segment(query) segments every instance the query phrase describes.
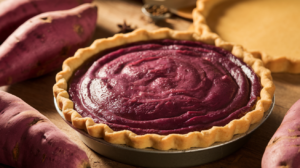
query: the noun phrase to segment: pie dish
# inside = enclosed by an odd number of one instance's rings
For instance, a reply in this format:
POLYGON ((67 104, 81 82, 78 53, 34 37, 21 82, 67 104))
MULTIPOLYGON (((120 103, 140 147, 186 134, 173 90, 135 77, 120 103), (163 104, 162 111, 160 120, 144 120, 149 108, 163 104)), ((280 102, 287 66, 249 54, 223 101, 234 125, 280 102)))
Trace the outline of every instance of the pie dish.
POLYGON ((74 127, 85 130, 93 137, 100 138, 114 144, 124 144, 136 148, 154 148, 160 150, 176 149, 181 150, 193 147, 206 147, 211 145, 215 142, 222 142, 230 140, 233 135, 246 132, 251 124, 259 122, 271 105, 275 87, 269 70, 263 67, 261 60, 255 58, 240 46, 227 43, 213 36, 186 31, 175 31, 168 29, 160 29, 152 32, 141 29, 128 34, 119 34, 110 38, 96 40, 91 46, 77 51, 75 55, 64 62, 62 71, 57 74, 56 83, 53 88, 58 107, 62 110, 66 120, 71 121, 74 127))
POLYGON ((262 59, 264 66, 268 68, 273 72, 277 72, 300 73, 300 51, 298 45, 300 41, 300 35, 298 32, 298 28, 300 25, 300 20, 296 18, 300 13, 298 6, 300 5, 300 1, 294 0, 278 0, 274 1, 264 0, 255 0, 251 1, 243 0, 198 0, 196 7, 193 11, 193 26, 195 31, 203 33, 211 33, 215 36, 219 36, 225 41, 241 45, 249 50, 256 57, 262 59))

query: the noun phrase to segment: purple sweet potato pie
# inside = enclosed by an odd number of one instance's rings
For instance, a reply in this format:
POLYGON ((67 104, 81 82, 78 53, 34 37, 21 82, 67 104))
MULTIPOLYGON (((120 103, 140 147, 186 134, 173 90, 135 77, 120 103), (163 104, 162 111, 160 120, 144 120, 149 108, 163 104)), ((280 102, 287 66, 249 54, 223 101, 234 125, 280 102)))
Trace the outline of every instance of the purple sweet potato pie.
POLYGON ((139 135, 151 133, 166 135, 174 133, 184 134, 189 132, 205 130, 215 126, 224 126, 234 119, 240 118, 253 109, 260 94, 261 85, 257 76, 254 71, 238 58, 229 52, 221 48, 199 42, 164 39, 130 44, 100 53, 94 59, 77 69, 69 83, 69 90, 70 98, 74 103, 74 109, 84 117, 91 117, 95 123, 102 123, 106 124, 115 131, 124 130, 129 130, 139 135))

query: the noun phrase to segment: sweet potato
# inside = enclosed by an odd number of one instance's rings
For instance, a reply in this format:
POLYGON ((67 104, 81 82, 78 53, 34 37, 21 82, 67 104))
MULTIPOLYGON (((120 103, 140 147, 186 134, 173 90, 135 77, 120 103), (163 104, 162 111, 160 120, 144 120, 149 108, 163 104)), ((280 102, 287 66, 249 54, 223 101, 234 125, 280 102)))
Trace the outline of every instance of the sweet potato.
POLYGON ((269 142, 265 150, 262 160, 262 168, 300 168, 300 111, 300 100, 298 100, 288 111, 285 116, 281 124, 269 142))
POLYGON ((96 26, 97 14, 97 7, 87 3, 79 6, 70 10, 49 12, 38 15, 25 22, 12 34, 8 38, 0 47, 0 86, 14 83, 42 75, 61 67, 63 61, 68 57, 73 55, 78 48, 87 46, 89 41, 92 36, 96 26))
POLYGON ((6 0, 0 3, 0 5, 1 10, 0 11, 0 44, 15 30, 22 24, 27 20, 34 16, 38 15, 38 14, 51 11, 64 10, 70 9, 80 5, 84 3, 89 3, 93 0, 6 0))
POLYGON ((19 168, 59 168, 85 168, 90 167, 88 158, 85 152, 82 150, 74 143, 58 128, 49 120, 35 109, 27 104, 19 98, 8 93, 0 91, 0 134, 1 132, 0 141, 0 163, 19 168))

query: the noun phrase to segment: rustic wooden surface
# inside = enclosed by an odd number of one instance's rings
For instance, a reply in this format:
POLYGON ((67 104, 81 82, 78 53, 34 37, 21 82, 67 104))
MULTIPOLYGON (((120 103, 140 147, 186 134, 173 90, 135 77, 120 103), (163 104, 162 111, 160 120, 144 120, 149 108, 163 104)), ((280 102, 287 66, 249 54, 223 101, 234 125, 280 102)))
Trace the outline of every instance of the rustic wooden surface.
MULTIPOLYGON (((238 151, 220 160, 203 165, 196 166, 195 168, 259 168, 264 150, 269 140, 278 127, 287 110, 291 107, 290 106, 300 98, 300 75, 282 73, 280 74, 272 74, 276 88, 275 97, 276 95, 276 100, 274 109, 271 115, 264 124, 255 131, 248 142, 238 151)), ((15 95, 19 97, 42 113, 46 116, 84 150, 85 150, 90 160, 92 168, 137 168, 134 166, 123 164, 104 157, 93 152, 80 141, 75 131, 64 122, 56 111, 54 105, 53 100, 52 87, 55 82, 55 74, 59 71, 57 71, 42 77, 25 81, 14 85, 0 87, 0 89, 15 95)), ((133 27, 144 28, 152 30, 162 27, 167 27, 178 30, 187 30, 193 21, 173 16, 172 18, 156 23, 153 22, 141 13, 142 1, 134 1, 100 0, 94 2, 99 8, 99 14, 97 30, 95 35, 95 39, 98 38, 110 37, 119 31, 117 24, 121 24, 124 20, 133 27)))

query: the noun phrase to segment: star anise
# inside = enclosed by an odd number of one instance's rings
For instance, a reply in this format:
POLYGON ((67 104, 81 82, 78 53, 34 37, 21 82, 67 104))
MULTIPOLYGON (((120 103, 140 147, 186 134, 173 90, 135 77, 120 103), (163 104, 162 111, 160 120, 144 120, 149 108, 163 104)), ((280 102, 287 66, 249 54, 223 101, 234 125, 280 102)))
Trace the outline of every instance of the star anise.
POLYGON ((129 25, 127 24, 125 20, 124 20, 123 24, 119 24, 117 25, 121 30, 117 33, 126 33, 131 32, 135 30, 135 28, 133 28, 129 25))

